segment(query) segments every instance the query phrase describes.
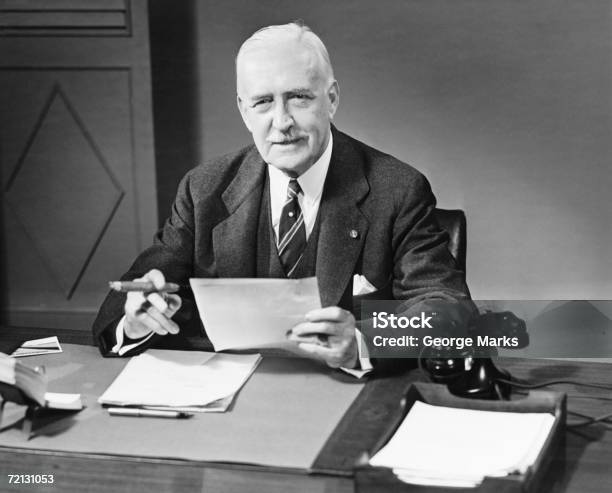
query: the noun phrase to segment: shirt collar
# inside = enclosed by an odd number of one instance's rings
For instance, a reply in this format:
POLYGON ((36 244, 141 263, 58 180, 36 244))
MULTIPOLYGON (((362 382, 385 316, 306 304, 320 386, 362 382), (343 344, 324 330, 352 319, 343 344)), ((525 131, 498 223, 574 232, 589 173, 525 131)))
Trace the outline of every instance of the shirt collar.
MULTIPOLYGON (((304 200, 310 203, 317 201, 320 197, 322 193, 325 180, 331 159, 333 144, 333 138, 330 130, 328 143, 324 151, 318 160, 305 172, 297 178, 297 180, 304 194, 304 200)), ((286 193, 287 188, 290 177, 272 165, 268 165, 268 171, 270 179, 270 190, 280 190, 283 198, 286 193)))

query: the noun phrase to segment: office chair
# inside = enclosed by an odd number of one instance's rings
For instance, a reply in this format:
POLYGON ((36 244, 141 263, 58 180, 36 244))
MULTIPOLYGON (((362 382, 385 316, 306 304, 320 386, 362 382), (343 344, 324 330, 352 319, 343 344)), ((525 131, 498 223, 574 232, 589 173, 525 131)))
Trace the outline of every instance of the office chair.
POLYGON ((464 272, 466 268, 466 217, 462 209, 445 209, 435 208, 435 216, 441 228, 449 234, 449 243, 448 247, 450 252, 456 260, 458 268, 464 272))
MULTIPOLYGON (((452 358, 442 355, 438 355, 422 362, 434 381, 447 384, 451 393, 464 397, 468 397, 484 399, 508 399, 512 389, 506 381, 513 380, 509 372, 497 368, 488 352, 480 356, 476 354, 470 370, 464 371, 463 358, 452 358)), ((481 315, 475 319, 475 324, 471 329, 473 334, 486 334, 516 336, 520 342, 519 348, 526 347, 529 343, 529 338, 524 321, 518 318, 510 312, 493 313, 489 312, 481 315)), ((466 217, 462 210, 455 210, 435 209, 435 216, 441 228, 449 234, 449 250, 455 259, 458 267, 465 272, 466 264, 466 217)))

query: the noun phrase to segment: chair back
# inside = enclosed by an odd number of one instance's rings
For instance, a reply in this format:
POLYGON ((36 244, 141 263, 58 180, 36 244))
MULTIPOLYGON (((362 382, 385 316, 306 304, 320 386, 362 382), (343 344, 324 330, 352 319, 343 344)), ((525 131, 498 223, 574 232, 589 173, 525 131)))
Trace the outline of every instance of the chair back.
POLYGON ((435 216, 440 227, 449 234, 449 243, 448 247, 450 252, 456 260, 458 268, 465 272, 466 266, 466 244, 467 238, 466 217, 462 209, 443 209, 435 208, 435 216))

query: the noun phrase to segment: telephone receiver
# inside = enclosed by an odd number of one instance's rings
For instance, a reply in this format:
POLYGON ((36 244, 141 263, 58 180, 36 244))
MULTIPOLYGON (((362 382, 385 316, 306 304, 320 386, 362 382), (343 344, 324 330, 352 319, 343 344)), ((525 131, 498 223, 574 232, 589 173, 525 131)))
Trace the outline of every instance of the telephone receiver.
MULTIPOLYGON (((446 384, 451 393, 458 396, 477 399, 498 400, 508 400, 511 394, 511 385, 507 382, 512 380, 512 376, 508 371, 498 368, 491 357, 497 355, 497 351, 493 349, 482 350, 478 349, 474 350, 470 349, 457 355, 455 351, 451 356, 443 349, 431 351, 420 359, 419 365, 430 377, 434 382, 446 384)), ((474 337, 480 335, 517 337, 519 343, 517 349, 526 347, 529 343, 529 337, 524 320, 517 317, 511 312, 486 312, 478 316, 468 330, 468 334, 474 337)))
POLYGON ((508 371, 498 368, 490 357, 486 358, 475 358, 470 369, 462 373, 455 379, 451 381, 447 384, 449 390, 452 394, 463 397, 479 399, 496 400, 505 400, 509 399, 511 392, 511 385, 500 380, 510 381, 512 378, 508 371))

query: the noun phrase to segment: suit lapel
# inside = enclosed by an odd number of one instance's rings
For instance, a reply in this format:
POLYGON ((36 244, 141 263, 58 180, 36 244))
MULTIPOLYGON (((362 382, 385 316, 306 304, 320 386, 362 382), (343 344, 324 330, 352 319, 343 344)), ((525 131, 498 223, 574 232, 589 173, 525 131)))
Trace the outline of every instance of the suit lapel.
POLYGON ((316 270, 323 306, 337 305, 351 280, 356 263, 360 255, 368 228, 368 221, 357 206, 370 190, 363 168, 363 161, 355 151, 348 138, 332 128, 334 141, 331 160, 321 200, 319 217, 320 229, 316 263, 316 270))
POLYGON ((213 228, 212 234, 213 240, 213 248, 219 277, 256 277, 257 228, 262 192, 265 176, 266 167, 258 152, 254 148, 242 162, 238 171, 233 179, 221 196, 227 212, 227 216, 213 228))

